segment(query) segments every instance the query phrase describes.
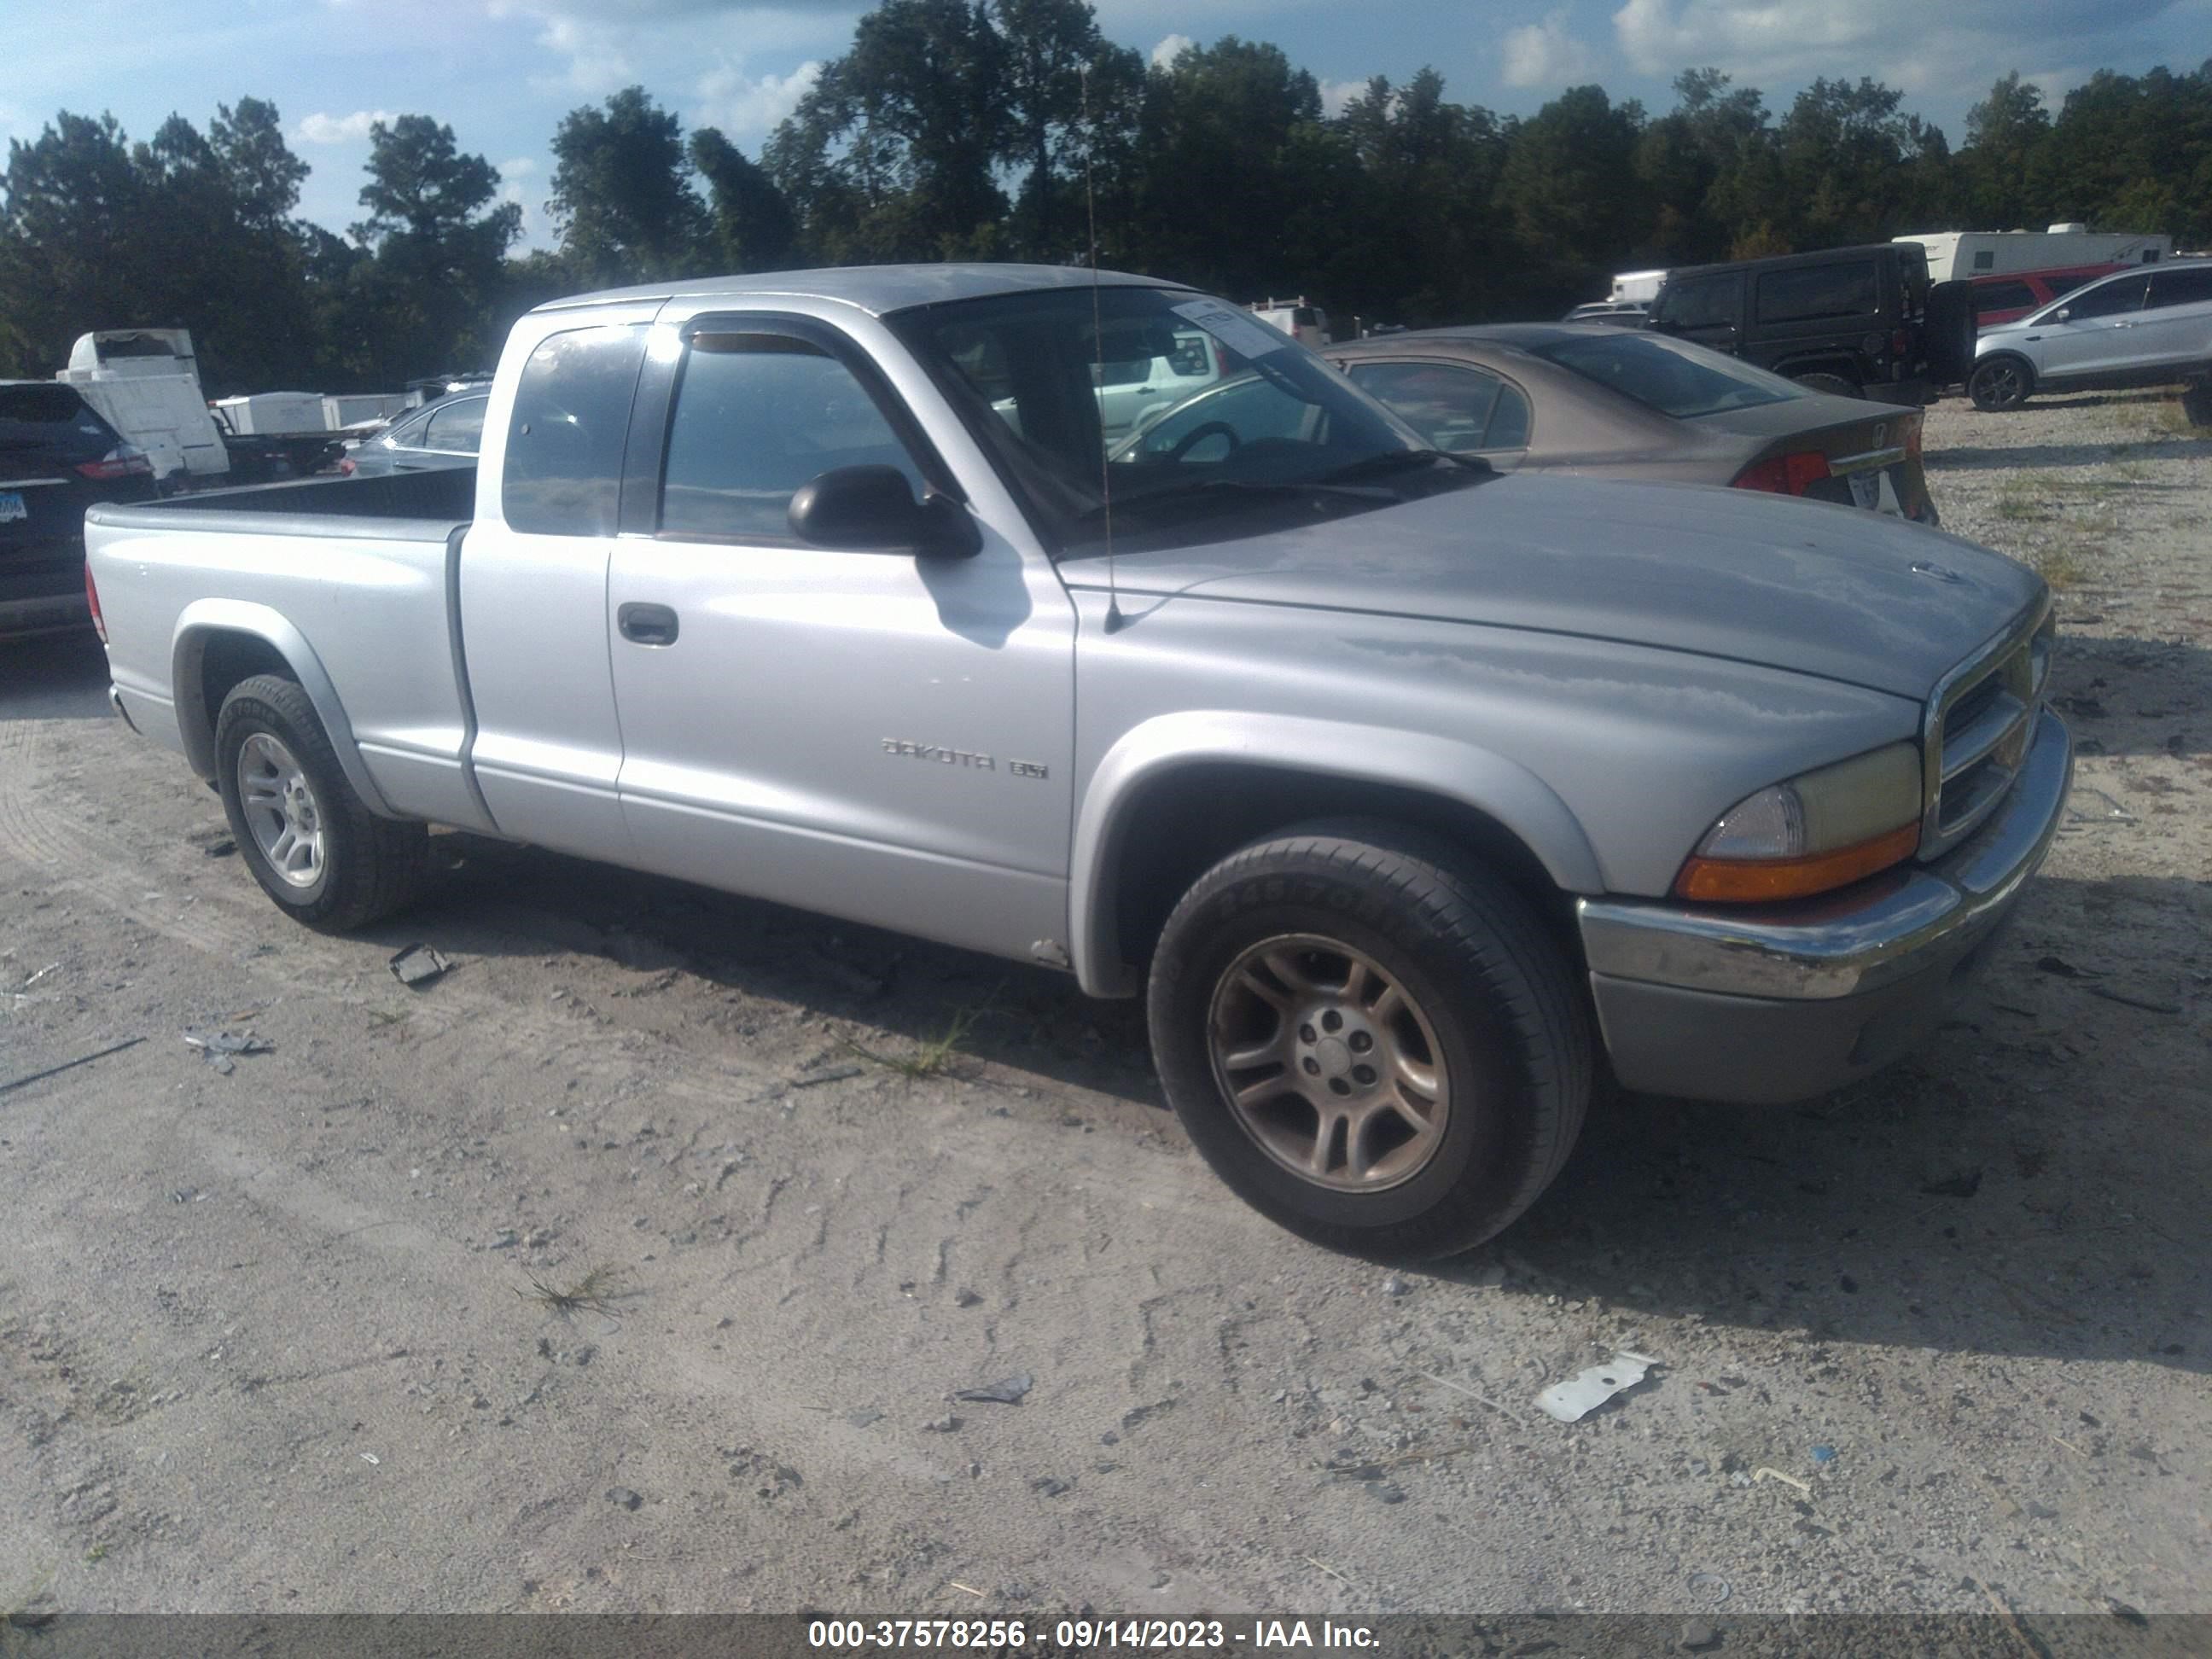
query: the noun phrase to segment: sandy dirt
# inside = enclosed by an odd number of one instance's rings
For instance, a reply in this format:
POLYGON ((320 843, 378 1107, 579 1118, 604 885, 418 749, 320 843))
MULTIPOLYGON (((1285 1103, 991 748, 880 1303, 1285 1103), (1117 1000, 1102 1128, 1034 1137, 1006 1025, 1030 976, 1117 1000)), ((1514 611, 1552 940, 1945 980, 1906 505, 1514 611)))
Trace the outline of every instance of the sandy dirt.
POLYGON ((1395 1273, 1315 1251, 1226 1197, 1160 1105, 1133 1006, 1091 1004, 1051 975, 536 853, 444 837, 448 869, 428 904, 364 938, 325 939, 284 921, 240 867, 213 794, 107 714, 96 647, 0 646, 0 1082, 138 1037, 99 1061, 0 1094, 0 1607, 99 1610, 1453 1611, 1861 1610, 2212 1609, 2212 1324, 2206 1316, 2212 982, 2212 443, 2149 395, 2040 401, 2010 416, 1941 405, 1927 428, 1934 490, 1951 528, 2037 561, 2061 587, 2060 698, 2085 750, 2069 825, 1989 972, 1932 1053, 1836 1097, 1766 1111, 1629 1098, 1598 1116, 1560 1185, 1495 1247, 1437 1273, 1395 1273), (1573 1426, 1536 1411, 1538 1390, 1626 1349, 1658 1360, 1650 1379, 1573 1426), (267 1039, 222 1074, 180 1035, 211 1025, 267 1039), (457 965, 419 991, 397 982, 386 958, 422 941, 457 965), (1018 1404, 949 1396, 1027 1376, 1018 1404))

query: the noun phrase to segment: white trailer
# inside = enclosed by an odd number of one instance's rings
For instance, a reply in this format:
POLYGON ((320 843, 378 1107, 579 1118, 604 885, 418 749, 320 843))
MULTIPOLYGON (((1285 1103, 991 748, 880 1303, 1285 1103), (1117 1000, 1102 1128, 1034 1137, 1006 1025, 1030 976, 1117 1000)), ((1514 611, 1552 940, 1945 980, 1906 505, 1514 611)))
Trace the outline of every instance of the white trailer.
POLYGON ((1952 231, 1900 235, 1893 240, 1920 243, 1927 251, 1931 282, 2110 264, 2151 264, 2172 255, 2172 236, 2137 233, 2090 233, 2084 223, 2064 222, 2051 225, 2045 231, 1952 231))
POLYGON ((67 367, 54 378, 75 386, 86 401, 126 439, 147 453, 157 477, 180 483, 216 482, 227 477, 231 464, 220 430, 210 413, 198 378, 191 337, 185 330, 148 328, 98 331, 80 336, 73 344, 67 367))
POLYGON ((1640 303, 1647 306, 1655 301, 1669 272, 1665 268, 1614 274, 1608 301, 1613 303, 1640 303))
POLYGON ((211 406, 232 433, 240 435, 272 435, 330 430, 323 394, 280 392, 236 396, 216 400, 211 406))

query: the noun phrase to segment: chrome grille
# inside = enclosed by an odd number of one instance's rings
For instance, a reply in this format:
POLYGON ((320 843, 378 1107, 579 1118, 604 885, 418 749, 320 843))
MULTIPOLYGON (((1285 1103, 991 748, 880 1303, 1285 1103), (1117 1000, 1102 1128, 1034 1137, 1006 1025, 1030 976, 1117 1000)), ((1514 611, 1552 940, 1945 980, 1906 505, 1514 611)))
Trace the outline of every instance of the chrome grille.
POLYGON ((2045 695, 2055 622, 2048 599, 1947 677, 1930 700, 1923 738, 1927 783, 1919 857, 1923 860, 1939 857, 1966 837, 1993 811, 2009 790, 2027 750, 2036 714, 2045 695))

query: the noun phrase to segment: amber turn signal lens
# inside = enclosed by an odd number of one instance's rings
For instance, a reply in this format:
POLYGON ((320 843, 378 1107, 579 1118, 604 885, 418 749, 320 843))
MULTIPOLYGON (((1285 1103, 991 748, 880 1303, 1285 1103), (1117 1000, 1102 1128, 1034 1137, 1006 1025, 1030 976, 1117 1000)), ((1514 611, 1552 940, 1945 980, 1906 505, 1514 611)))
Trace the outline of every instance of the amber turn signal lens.
POLYGON ((1915 823, 1856 844, 1823 854, 1788 860, 1720 860, 1692 856, 1684 864, 1675 883, 1675 895, 1686 900, 1720 902, 1757 902, 1778 901, 1828 892, 1910 857, 1917 848, 1921 826, 1915 823))

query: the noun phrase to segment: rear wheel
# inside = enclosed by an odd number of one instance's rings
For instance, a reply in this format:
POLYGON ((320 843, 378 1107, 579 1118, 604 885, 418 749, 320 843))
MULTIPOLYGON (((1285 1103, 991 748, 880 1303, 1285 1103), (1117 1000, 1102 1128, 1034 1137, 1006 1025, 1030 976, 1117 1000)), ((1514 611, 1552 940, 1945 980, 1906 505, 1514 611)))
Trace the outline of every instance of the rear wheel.
POLYGON ((1858 384, 1839 374, 1824 372, 1815 372, 1792 376, 1796 382, 1810 391, 1841 396, 1857 398, 1862 395, 1862 389, 1858 384))
POLYGON ((380 818, 370 811, 347 781, 331 744, 304 690, 291 679, 260 674, 243 681, 225 696, 216 726, 216 780, 235 843, 258 884, 283 908, 303 923, 335 931, 358 927, 401 908, 418 896, 428 874, 428 836, 424 825, 380 818))
POLYGON ((2033 386, 2033 372, 2026 362, 2019 358, 2005 356, 1989 358, 1978 364, 1967 383, 1969 395, 1975 406, 1984 412, 2004 412, 2019 408, 2028 398, 2033 386))
POLYGON ((1202 877, 1169 918, 1152 962, 1148 1010, 1158 1069, 1194 1145, 1227 1185, 1281 1226, 1331 1248, 1387 1260, 1425 1260, 1466 1251, 1503 1230, 1524 1212, 1559 1171, 1578 1133, 1592 1088, 1595 1037, 1565 954, 1516 891, 1444 843, 1381 823, 1347 821, 1304 826, 1240 850, 1202 877))

